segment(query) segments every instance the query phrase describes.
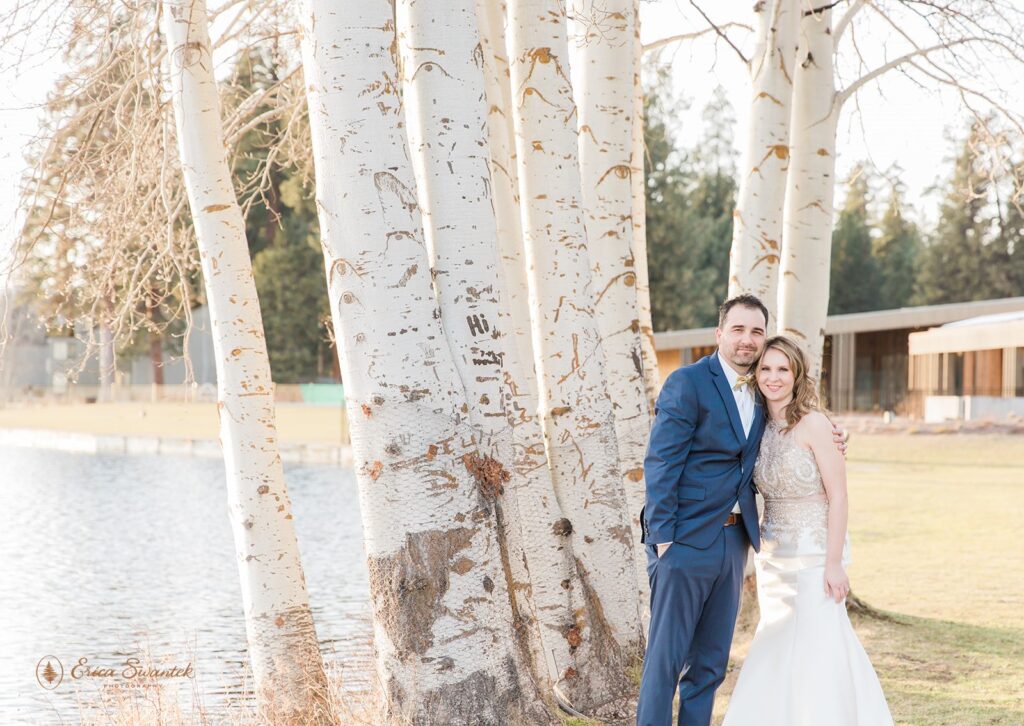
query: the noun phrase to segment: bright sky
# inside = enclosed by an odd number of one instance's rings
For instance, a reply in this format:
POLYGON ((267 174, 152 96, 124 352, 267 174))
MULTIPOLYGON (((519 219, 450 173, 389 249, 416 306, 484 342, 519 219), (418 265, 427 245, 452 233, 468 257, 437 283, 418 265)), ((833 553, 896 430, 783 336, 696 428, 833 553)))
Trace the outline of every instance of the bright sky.
MULTIPOLYGON (((893 72, 883 79, 884 96, 876 83, 868 86, 843 113, 838 137, 838 179, 843 179, 853 164, 864 159, 883 171, 898 163, 907 189, 907 199, 921 215, 932 219, 937 202, 935 195, 926 196, 926 189, 949 173, 946 161, 952 149, 944 134, 948 129, 960 134, 965 118, 952 94, 924 91, 893 72)), ((0 104, 0 250, 8 249, 20 222, 15 213, 19 180, 25 171, 23 150, 36 131, 40 116, 38 107, 53 84, 58 64, 51 62, 32 61, 18 73, 0 72, 0 88, 5 89, 0 104)), ((678 119, 677 137, 686 145, 701 134, 701 111, 717 85, 725 87, 737 118, 736 143, 738 151, 744 138, 749 90, 746 69, 732 49, 708 36, 700 40, 661 54, 662 62, 672 62, 678 94, 691 99, 691 108, 678 119)), ((670 35, 705 28, 706 24, 688 0, 657 0, 641 4, 642 39, 645 43, 670 35)), ((706 0, 702 5, 719 23, 732 19, 750 23, 752 0, 706 0)), ((739 29, 733 36, 742 49, 749 52, 750 42, 740 43, 747 35, 739 29)))
MULTIPOLYGON (((898 176, 906 186, 906 199, 921 220, 934 219, 939 198, 926 190, 949 175, 947 160, 954 150, 946 132, 962 137, 967 117, 951 92, 923 90, 893 70, 876 82, 866 86, 843 108, 837 136, 837 179, 846 180, 852 167, 863 160, 883 173, 896 165, 902 170, 898 176)), ((726 90, 737 120, 735 139, 739 159, 746 132, 749 98, 748 71, 733 48, 711 34, 682 46, 673 54, 669 48, 661 52, 661 63, 672 63, 676 92, 692 101, 689 111, 680 118, 676 136, 684 146, 702 133, 701 113, 715 88, 720 85, 726 90)), ((689 0, 655 0, 641 3, 641 31, 644 44, 680 33, 689 33, 709 27, 689 0)), ((718 24, 735 21, 753 25, 752 0, 705 0, 697 3, 718 24)), ((753 46, 752 35, 741 29, 729 30, 729 36, 748 57, 753 46)), ((866 43, 864 34, 857 36, 862 47, 869 44, 881 58, 881 43, 866 43)), ((905 52, 902 48, 888 53, 889 59, 905 52)), ((842 188, 837 188, 836 203, 842 203, 842 188)), ((849 31, 842 42, 850 43, 849 31)))

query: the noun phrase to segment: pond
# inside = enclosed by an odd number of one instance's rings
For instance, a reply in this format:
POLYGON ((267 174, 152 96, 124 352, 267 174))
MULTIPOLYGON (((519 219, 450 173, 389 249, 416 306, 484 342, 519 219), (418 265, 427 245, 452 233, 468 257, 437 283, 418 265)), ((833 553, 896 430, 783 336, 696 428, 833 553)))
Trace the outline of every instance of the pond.
MULTIPOLYGON (((188 713, 198 698, 207 714, 217 715, 239 704, 251 705, 242 601, 228 515, 223 464, 218 460, 173 457, 80 455, 30 449, 0 447, 0 724, 76 723, 110 678, 71 678, 71 669, 85 657, 88 668, 124 670, 127 657, 175 668, 191 664, 195 678, 178 678, 179 704, 188 713), (44 689, 37 675, 47 658, 63 679, 56 688, 44 689)), ((313 614, 327 666, 344 669, 346 685, 356 688, 366 684, 371 666, 368 591, 355 477, 351 470, 324 466, 286 465, 285 470, 313 614)))

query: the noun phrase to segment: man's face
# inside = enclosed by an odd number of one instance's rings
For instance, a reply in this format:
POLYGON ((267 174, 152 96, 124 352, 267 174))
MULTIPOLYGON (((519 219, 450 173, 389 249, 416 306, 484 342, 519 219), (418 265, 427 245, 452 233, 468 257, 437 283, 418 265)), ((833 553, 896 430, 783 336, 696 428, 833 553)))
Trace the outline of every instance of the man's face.
POLYGON ((728 311, 723 327, 716 329, 716 338, 721 355, 736 369, 745 372, 753 363, 759 354, 766 340, 766 323, 764 315, 760 309, 736 305, 728 311))

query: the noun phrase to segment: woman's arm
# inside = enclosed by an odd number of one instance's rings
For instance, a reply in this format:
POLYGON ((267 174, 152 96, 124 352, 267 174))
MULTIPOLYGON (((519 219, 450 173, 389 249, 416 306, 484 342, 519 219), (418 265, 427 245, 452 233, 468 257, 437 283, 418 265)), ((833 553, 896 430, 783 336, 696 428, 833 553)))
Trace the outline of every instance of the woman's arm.
POLYGON ((839 603, 849 592, 849 581, 842 564, 842 556, 846 538, 848 519, 848 498, 844 455, 836 448, 833 439, 832 424, 823 413, 814 412, 807 415, 807 439, 821 474, 829 505, 826 542, 825 593, 839 603))

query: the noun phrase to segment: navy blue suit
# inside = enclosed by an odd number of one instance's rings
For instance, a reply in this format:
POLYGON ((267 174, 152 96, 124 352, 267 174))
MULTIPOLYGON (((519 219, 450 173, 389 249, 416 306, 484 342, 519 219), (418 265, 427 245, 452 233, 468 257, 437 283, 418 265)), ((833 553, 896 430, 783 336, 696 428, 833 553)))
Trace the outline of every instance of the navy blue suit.
POLYGON ((759 549, 760 543, 753 483, 753 469, 765 424, 762 405, 756 404, 749 435, 745 435, 733 393, 716 353, 670 374, 660 393, 645 462, 646 500, 642 520, 651 590, 651 621, 640 691, 637 726, 670 726, 672 703, 677 685, 680 696, 679 726, 705 726, 710 723, 715 691, 724 678, 738 609, 748 546, 759 549), (741 510, 741 525, 723 526, 737 500, 741 510), (661 558, 656 557, 656 544, 673 543, 661 558))

